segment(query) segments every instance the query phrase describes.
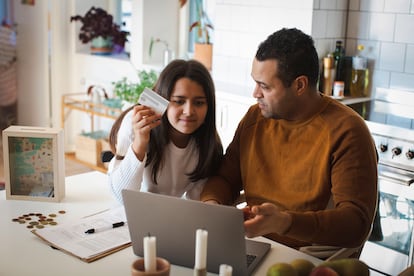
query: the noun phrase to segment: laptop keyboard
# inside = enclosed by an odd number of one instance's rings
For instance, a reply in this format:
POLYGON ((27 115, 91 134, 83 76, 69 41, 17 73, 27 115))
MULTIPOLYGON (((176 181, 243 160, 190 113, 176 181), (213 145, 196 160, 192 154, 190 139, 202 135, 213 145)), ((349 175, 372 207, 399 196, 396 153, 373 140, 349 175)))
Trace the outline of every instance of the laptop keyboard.
POLYGON ((248 254, 246 255, 247 261, 247 266, 249 267, 254 260, 255 260, 257 256, 256 255, 252 255, 248 254))

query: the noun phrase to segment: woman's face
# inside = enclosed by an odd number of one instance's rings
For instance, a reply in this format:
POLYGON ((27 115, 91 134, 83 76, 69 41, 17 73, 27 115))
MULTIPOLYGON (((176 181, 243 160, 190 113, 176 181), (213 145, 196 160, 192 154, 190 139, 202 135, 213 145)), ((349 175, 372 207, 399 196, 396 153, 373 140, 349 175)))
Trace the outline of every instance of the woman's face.
POLYGON ((167 117, 169 122, 175 130, 183 134, 189 135, 196 131, 204 122, 208 108, 207 99, 203 89, 198 83, 187 78, 181 78, 176 82, 170 97, 170 103, 167 110, 167 117))

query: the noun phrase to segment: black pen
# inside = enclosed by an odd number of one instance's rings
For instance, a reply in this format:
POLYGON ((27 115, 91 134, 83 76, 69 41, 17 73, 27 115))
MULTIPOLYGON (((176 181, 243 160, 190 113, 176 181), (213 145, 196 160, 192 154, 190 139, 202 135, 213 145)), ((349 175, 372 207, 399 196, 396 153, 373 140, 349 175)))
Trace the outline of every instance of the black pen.
POLYGON ((115 228, 117 228, 125 225, 125 222, 117 222, 110 225, 97 228, 92 228, 85 231, 86 234, 90 234, 103 231, 108 230, 115 228))

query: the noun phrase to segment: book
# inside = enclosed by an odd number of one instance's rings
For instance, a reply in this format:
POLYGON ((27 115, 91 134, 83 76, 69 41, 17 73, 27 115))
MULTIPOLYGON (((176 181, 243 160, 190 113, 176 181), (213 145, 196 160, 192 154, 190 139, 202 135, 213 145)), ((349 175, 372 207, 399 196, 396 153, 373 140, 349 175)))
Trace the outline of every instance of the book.
POLYGON ((51 246, 77 258, 89 263, 104 257, 127 247, 131 246, 131 240, 126 220, 124 207, 120 206, 115 208, 103 211, 80 219, 72 222, 46 228, 32 230, 33 233, 51 246), (91 231, 91 229, 95 229, 100 231, 91 231))

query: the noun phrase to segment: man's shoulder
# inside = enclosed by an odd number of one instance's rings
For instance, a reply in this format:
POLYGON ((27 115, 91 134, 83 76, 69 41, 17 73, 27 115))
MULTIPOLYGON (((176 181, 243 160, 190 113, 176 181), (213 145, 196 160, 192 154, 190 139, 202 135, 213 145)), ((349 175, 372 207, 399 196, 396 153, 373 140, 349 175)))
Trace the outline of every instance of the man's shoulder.
POLYGON ((365 122, 361 115, 354 110, 350 107, 336 100, 332 99, 330 103, 328 104, 326 109, 321 113, 321 116, 327 125, 329 125, 332 130, 337 131, 354 131, 358 129, 367 132, 367 127, 365 122))

